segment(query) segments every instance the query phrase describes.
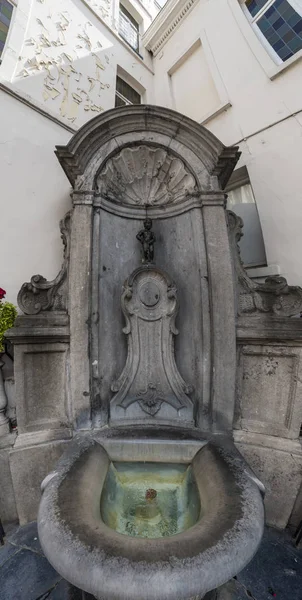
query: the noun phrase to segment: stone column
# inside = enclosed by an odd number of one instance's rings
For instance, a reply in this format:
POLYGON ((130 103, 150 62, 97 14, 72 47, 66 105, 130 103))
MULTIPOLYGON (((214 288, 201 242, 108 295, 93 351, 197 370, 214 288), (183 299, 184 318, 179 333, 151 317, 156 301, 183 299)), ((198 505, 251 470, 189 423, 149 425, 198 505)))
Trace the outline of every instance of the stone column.
POLYGON ((205 238, 208 262, 209 289, 211 290, 210 306, 213 356, 212 363, 212 394, 211 398, 212 408, 213 431, 231 431, 233 420, 235 396, 236 351, 235 314, 233 280, 232 263, 229 244, 223 193, 218 193, 203 201, 203 211, 205 238))
POLYGON ((70 389, 74 423, 77 429, 89 429, 91 425, 91 405, 89 343, 90 331, 91 272, 92 226, 93 191, 87 192, 73 191, 73 202, 74 208, 73 212, 70 245, 69 292, 70 338, 70 389))

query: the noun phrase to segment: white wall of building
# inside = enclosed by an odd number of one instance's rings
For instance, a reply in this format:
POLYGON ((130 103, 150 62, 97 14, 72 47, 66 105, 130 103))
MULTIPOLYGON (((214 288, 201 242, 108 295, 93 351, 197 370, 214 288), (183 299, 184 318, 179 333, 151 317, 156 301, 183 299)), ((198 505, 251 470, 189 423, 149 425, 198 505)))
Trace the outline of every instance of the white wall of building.
POLYGON ((41 274, 51 280, 56 276, 62 261, 62 243, 60 239, 59 221, 71 207, 70 194, 70 185, 54 153, 55 145, 67 143, 71 136, 70 132, 9 95, 0 91, 0 127, 1 201, 1 285, 7 292, 6 299, 16 303, 16 297, 22 283, 29 280, 33 274, 41 274))
MULTIPOLYGON (((302 238, 300 232, 302 220, 302 171, 301 167, 302 145, 301 127, 302 121, 302 61, 299 53, 288 69, 276 64, 253 32, 237 0, 211 0, 207 2, 200 1, 193 2, 193 7, 180 22, 175 18, 176 12, 169 15, 169 2, 155 21, 145 36, 146 46, 155 49, 153 62, 155 74, 155 102, 180 111, 204 124, 226 145, 239 144, 242 155, 239 166, 246 164, 256 198, 263 231, 268 263, 279 265, 281 274, 285 276, 291 284, 302 284, 302 271, 300 265, 300 258, 302 254, 302 238), (156 48, 161 38, 172 25, 172 31, 163 44, 156 48), (175 87, 173 80, 174 74, 182 71, 182 77, 175 87), (197 46, 199 54, 199 62, 195 59, 197 46), (163 13, 167 14, 166 23, 163 23, 163 13)), ((171 0, 171 6, 184 7, 188 2, 171 0)))

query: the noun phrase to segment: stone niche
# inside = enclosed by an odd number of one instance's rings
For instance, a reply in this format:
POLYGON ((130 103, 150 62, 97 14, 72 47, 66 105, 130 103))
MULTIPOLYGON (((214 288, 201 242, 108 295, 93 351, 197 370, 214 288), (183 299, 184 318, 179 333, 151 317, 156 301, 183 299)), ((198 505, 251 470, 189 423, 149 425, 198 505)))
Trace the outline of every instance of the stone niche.
MULTIPOLYGON (((73 187, 73 206, 70 244, 68 309, 70 320, 70 396, 75 428, 82 429, 124 423, 196 426, 205 431, 231 431, 233 422, 236 357, 234 297, 232 265, 225 209, 225 195, 222 190, 239 157, 238 148, 225 148, 210 132, 178 113, 157 107, 135 106, 109 112, 85 125, 66 147, 57 147, 57 155, 73 187), (157 343, 158 352, 149 363, 158 361, 158 369, 151 374, 138 378, 135 384, 128 381, 132 396, 120 397, 117 382, 125 379, 129 360, 142 362, 146 354, 143 350, 144 339, 158 337, 151 323, 141 314, 136 323, 144 323, 148 330, 139 341, 135 341, 134 322, 127 331, 129 319, 124 292, 131 275, 142 264, 141 247, 136 237, 146 217, 152 219, 156 241, 153 273, 150 265, 149 275, 161 288, 163 312, 173 289, 175 304, 167 336, 157 343), (171 347, 169 375, 166 380, 160 373, 158 355, 171 347), (141 399, 145 394, 157 409, 148 411, 141 399), (177 391, 167 387, 168 381, 177 381, 177 391)), ((162 313, 158 316, 164 329, 168 319, 162 313)))
POLYGON ((72 209, 61 222, 65 259, 58 275, 52 282, 38 274, 22 286, 17 300, 24 314, 8 334, 15 347, 15 377, 19 434, 16 442, 6 444, 18 516, 23 523, 35 517, 39 499, 39 482, 52 468, 74 431, 131 424, 193 427, 208 435, 219 433, 233 435, 236 443, 267 487, 267 514, 269 524, 284 527, 289 520, 301 482, 302 455, 299 434, 302 417, 300 386, 301 372, 302 320, 295 318, 302 310, 302 290, 288 286, 283 278, 271 278, 263 285, 251 281, 242 266, 238 249, 242 223, 233 213, 226 214, 224 188, 239 157, 238 149, 226 147, 206 129, 184 116, 167 109, 142 105, 118 108, 100 115, 83 126, 64 147, 57 147, 56 154, 72 186, 72 209), (141 246, 136 237, 146 218, 152 219, 155 242, 154 264, 142 264, 141 246), (153 360, 148 362, 142 340, 146 341, 153 360))

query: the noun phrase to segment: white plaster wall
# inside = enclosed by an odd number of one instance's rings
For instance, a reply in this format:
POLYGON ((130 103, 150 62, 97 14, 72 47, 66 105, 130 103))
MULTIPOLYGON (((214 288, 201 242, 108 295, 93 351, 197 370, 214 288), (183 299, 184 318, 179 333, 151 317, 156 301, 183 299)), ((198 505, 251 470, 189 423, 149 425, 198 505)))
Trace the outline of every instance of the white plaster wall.
POLYGON ((185 113, 198 122, 215 106, 219 106, 220 102, 218 93, 207 62, 205 52, 201 44, 194 44, 187 54, 184 61, 178 61, 169 74, 171 85, 173 106, 180 112, 185 113), (197 101, 188 103, 188 94, 197 101), (194 77, 191 76, 194 72, 194 77), (203 92, 206 88, 206 93, 203 92))
POLYGON ((71 134, 56 124, 7 94, 0 91, 0 143, 1 189, 0 203, 1 257, 0 284, 7 292, 6 299, 14 302, 22 283, 30 280, 31 275, 40 274, 49 279, 55 277, 62 261, 62 245, 59 229, 59 221, 71 206, 70 195, 70 185, 54 153, 55 144, 66 144, 70 138, 71 134))
POLYGON ((200 0, 171 36, 154 58, 155 84, 155 103, 177 109, 181 104, 181 110, 189 116, 196 114, 201 104, 212 103, 212 109, 198 119, 227 145, 239 144, 243 155, 239 165, 247 165, 256 198, 263 231, 268 263, 278 264, 283 275, 287 278, 289 283, 302 285, 302 270, 300 266, 302 251, 301 223, 302 211, 301 191, 302 187, 302 171, 301 167, 302 145, 302 78, 302 61, 297 61, 287 70, 282 71, 274 78, 279 68, 265 50, 247 22, 237 0, 200 0), (187 94, 173 95, 169 74, 196 41, 201 40, 212 78, 209 83, 205 77, 203 89, 200 95, 191 93, 192 81, 199 77, 196 66, 187 62, 187 94), (213 95, 213 81, 216 87, 220 102, 213 95))
MULTIPOLYGON (((27 94, 37 102, 44 105, 45 109, 67 120, 72 124, 79 126, 99 113, 114 106, 115 86, 117 66, 125 70, 133 79, 133 83, 142 95, 144 102, 152 102, 153 77, 150 55, 144 51, 144 61, 124 42, 118 36, 114 28, 118 26, 118 1, 105 0, 19 0, 11 28, 11 35, 8 39, 0 71, 0 77, 13 83, 16 89, 27 94), (18 28, 18 37, 13 35, 15 25, 22 17, 23 29, 18 28)), ((139 15, 143 28, 150 24, 152 18, 139 1, 135 0, 137 5, 134 9, 139 15)))

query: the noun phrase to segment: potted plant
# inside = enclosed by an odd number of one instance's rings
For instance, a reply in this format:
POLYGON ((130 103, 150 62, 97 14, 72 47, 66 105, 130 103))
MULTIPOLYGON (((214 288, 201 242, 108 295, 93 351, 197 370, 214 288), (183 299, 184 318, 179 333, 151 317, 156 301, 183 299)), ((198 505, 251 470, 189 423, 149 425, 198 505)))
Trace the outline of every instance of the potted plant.
POLYGON ((7 399, 4 387, 4 384, 2 372, 2 368, 5 364, 2 359, 5 352, 4 341, 5 332, 14 325, 14 322, 17 315, 16 307, 11 303, 4 300, 6 293, 4 289, 0 287, 0 436, 9 432, 9 419, 6 417, 5 412, 7 404, 7 399))

